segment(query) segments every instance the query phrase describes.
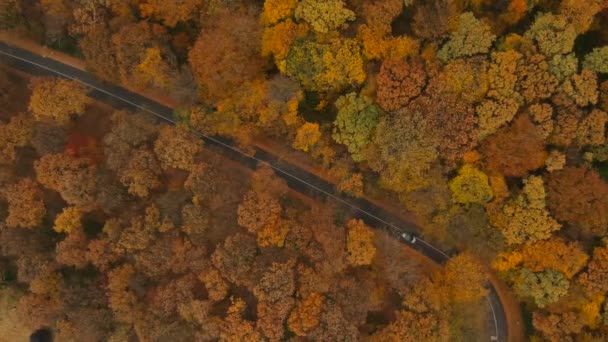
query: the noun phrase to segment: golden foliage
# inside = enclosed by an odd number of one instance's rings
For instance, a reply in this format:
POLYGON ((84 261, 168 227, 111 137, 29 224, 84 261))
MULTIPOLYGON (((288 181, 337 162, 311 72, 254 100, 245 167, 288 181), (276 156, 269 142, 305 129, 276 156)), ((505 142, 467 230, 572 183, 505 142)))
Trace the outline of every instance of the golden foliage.
POLYGON ((261 17, 262 24, 268 26, 273 25, 284 19, 292 16, 293 11, 295 7, 298 3, 298 0, 265 0, 263 10, 261 17))
POLYGON ((319 125, 317 123, 313 123, 305 122, 297 131, 296 136, 292 146, 296 149, 306 152, 318 142, 321 137, 321 133, 319 129, 319 125))
POLYGON ((85 106, 89 101, 86 90, 83 85, 75 81, 60 79, 37 79, 32 85, 32 93, 29 105, 29 109, 37 120, 53 122, 62 125, 69 123, 71 117, 80 115, 84 112, 85 106))
POLYGON ((347 240, 348 262, 355 266, 370 265, 376 253, 376 248, 374 244, 374 234, 368 226, 361 220, 351 219, 347 224, 348 231, 347 240))
POLYGON ((323 296, 316 292, 312 292, 307 298, 297 303, 296 307, 291 313, 288 320, 288 328, 298 336, 306 336, 308 332, 319 324, 322 305, 324 298, 323 296))
POLYGON ((71 233, 71 232, 82 228, 81 217, 82 217, 82 213, 80 209, 76 207, 66 207, 55 219, 55 223, 53 228, 56 232, 61 233, 71 233))

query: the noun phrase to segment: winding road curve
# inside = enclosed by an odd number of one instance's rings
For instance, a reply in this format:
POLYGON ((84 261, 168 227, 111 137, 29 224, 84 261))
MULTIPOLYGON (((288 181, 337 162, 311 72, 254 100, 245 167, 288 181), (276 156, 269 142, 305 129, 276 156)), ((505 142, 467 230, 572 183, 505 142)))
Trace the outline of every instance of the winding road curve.
MULTIPOLYGON (((316 176, 280 159, 267 151, 256 149, 254 155, 246 154, 239 150, 231 140, 219 137, 208 136, 196 131, 209 146, 215 146, 215 151, 252 169, 261 163, 267 164, 275 170, 277 175, 285 179, 289 187, 307 196, 318 199, 331 198, 347 209, 351 210, 356 218, 363 219, 369 226, 386 230, 395 237, 439 264, 446 263, 450 256, 420 238, 416 238, 416 243, 410 244, 400 237, 402 232, 413 234, 422 231, 414 223, 404 221, 364 199, 354 199, 337 193, 334 186, 316 176)), ((89 95, 116 108, 138 109, 151 114, 168 123, 175 124, 173 117, 173 109, 144 96, 115 85, 104 83, 87 72, 33 52, 0 42, 0 55, 5 57, 3 62, 30 74, 53 75, 77 81, 92 89, 89 95)), ((488 294, 486 298, 492 316, 488 318, 495 330, 488 340, 493 341, 508 341, 508 333, 506 316, 498 295, 492 284, 488 283, 488 294)))

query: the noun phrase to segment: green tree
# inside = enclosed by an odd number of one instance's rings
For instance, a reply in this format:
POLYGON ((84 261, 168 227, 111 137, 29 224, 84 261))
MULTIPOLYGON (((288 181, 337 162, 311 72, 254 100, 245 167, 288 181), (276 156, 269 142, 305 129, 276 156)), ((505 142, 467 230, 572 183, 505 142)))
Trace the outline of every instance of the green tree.
POLYGON ((542 308, 549 304, 554 303, 563 296, 567 294, 570 283, 561 272, 550 269, 540 272, 532 272, 526 268, 522 268, 515 280, 514 285, 514 289, 519 296, 523 298, 530 297, 533 299, 536 305, 542 308))
POLYGON ((566 54, 571 52, 577 35, 576 31, 564 15, 557 15, 549 13, 543 13, 538 15, 529 30, 525 33, 524 37, 532 42, 536 43, 540 50, 546 57, 550 58, 558 54, 566 54))
POLYGON ((346 21, 351 21, 355 19, 355 13, 352 11, 346 8, 343 0, 302 0, 297 5, 295 9, 295 17, 298 19, 303 20, 309 23, 316 32, 325 33, 341 28, 346 21))
POLYGON ((309 40, 297 40, 289 51, 286 59, 285 74, 297 80, 306 89, 319 92, 338 91, 349 85, 359 85, 364 81, 366 76, 363 66, 363 60, 361 54, 361 49, 357 41, 353 39, 339 39, 335 38, 323 43, 309 40))
POLYGON ((340 97, 335 104, 338 111, 336 119, 334 122, 333 139, 337 142, 346 145, 354 161, 359 162, 365 160, 364 150, 371 140, 371 135, 378 123, 379 111, 370 98, 363 96, 357 96, 356 93, 350 93, 340 97))
POLYGON ((608 73, 608 46, 604 46, 602 47, 593 49, 590 53, 586 55, 584 59, 583 66, 587 69, 600 73, 608 73))
POLYGON ((489 49, 496 37, 491 31, 490 27, 486 24, 480 21, 470 12, 466 12, 459 16, 456 31, 452 33, 449 41, 441 47, 437 55, 439 59, 445 62, 449 60, 465 56, 470 56, 481 53, 487 53, 489 49))
POLYGON ((558 54, 552 57, 549 62, 549 70, 557 79, 560 82, 568 78, 572 75, 577 72, 579 62, 577 58, 574 53, 571 53, 566 55, 558 54))
POLYGON ((451 180, 449 184, 449 187, 452 192, 452 197, 454 202, 463 204, 476 203, 482 204, 487 202, 492 199, 493 193, 488 181, 488 177, 487 175, 470 164, 465 164, 459 171, 458 176, 451 180))

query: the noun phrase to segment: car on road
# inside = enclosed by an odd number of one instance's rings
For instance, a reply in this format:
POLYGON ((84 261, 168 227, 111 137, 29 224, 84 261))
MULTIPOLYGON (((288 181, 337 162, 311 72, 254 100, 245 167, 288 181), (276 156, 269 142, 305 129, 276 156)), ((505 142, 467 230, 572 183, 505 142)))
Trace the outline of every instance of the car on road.
POLYGON ((415 236, 411 234, 406 232, 402 232, 399 236, 407 242, 412 243, 412 244, 416 242, 416 238, 415 236))

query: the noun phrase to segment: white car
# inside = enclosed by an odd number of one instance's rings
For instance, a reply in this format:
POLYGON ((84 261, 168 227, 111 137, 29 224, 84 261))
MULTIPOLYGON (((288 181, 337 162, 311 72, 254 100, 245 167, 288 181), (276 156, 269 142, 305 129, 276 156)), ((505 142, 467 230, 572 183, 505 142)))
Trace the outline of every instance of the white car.
POLYGON ((413 244, 414 243, 416 242, 416 237, 413 235, 406 232, 402 232, 404 233, 401 233, 401 237, 406 241, 413 244))

